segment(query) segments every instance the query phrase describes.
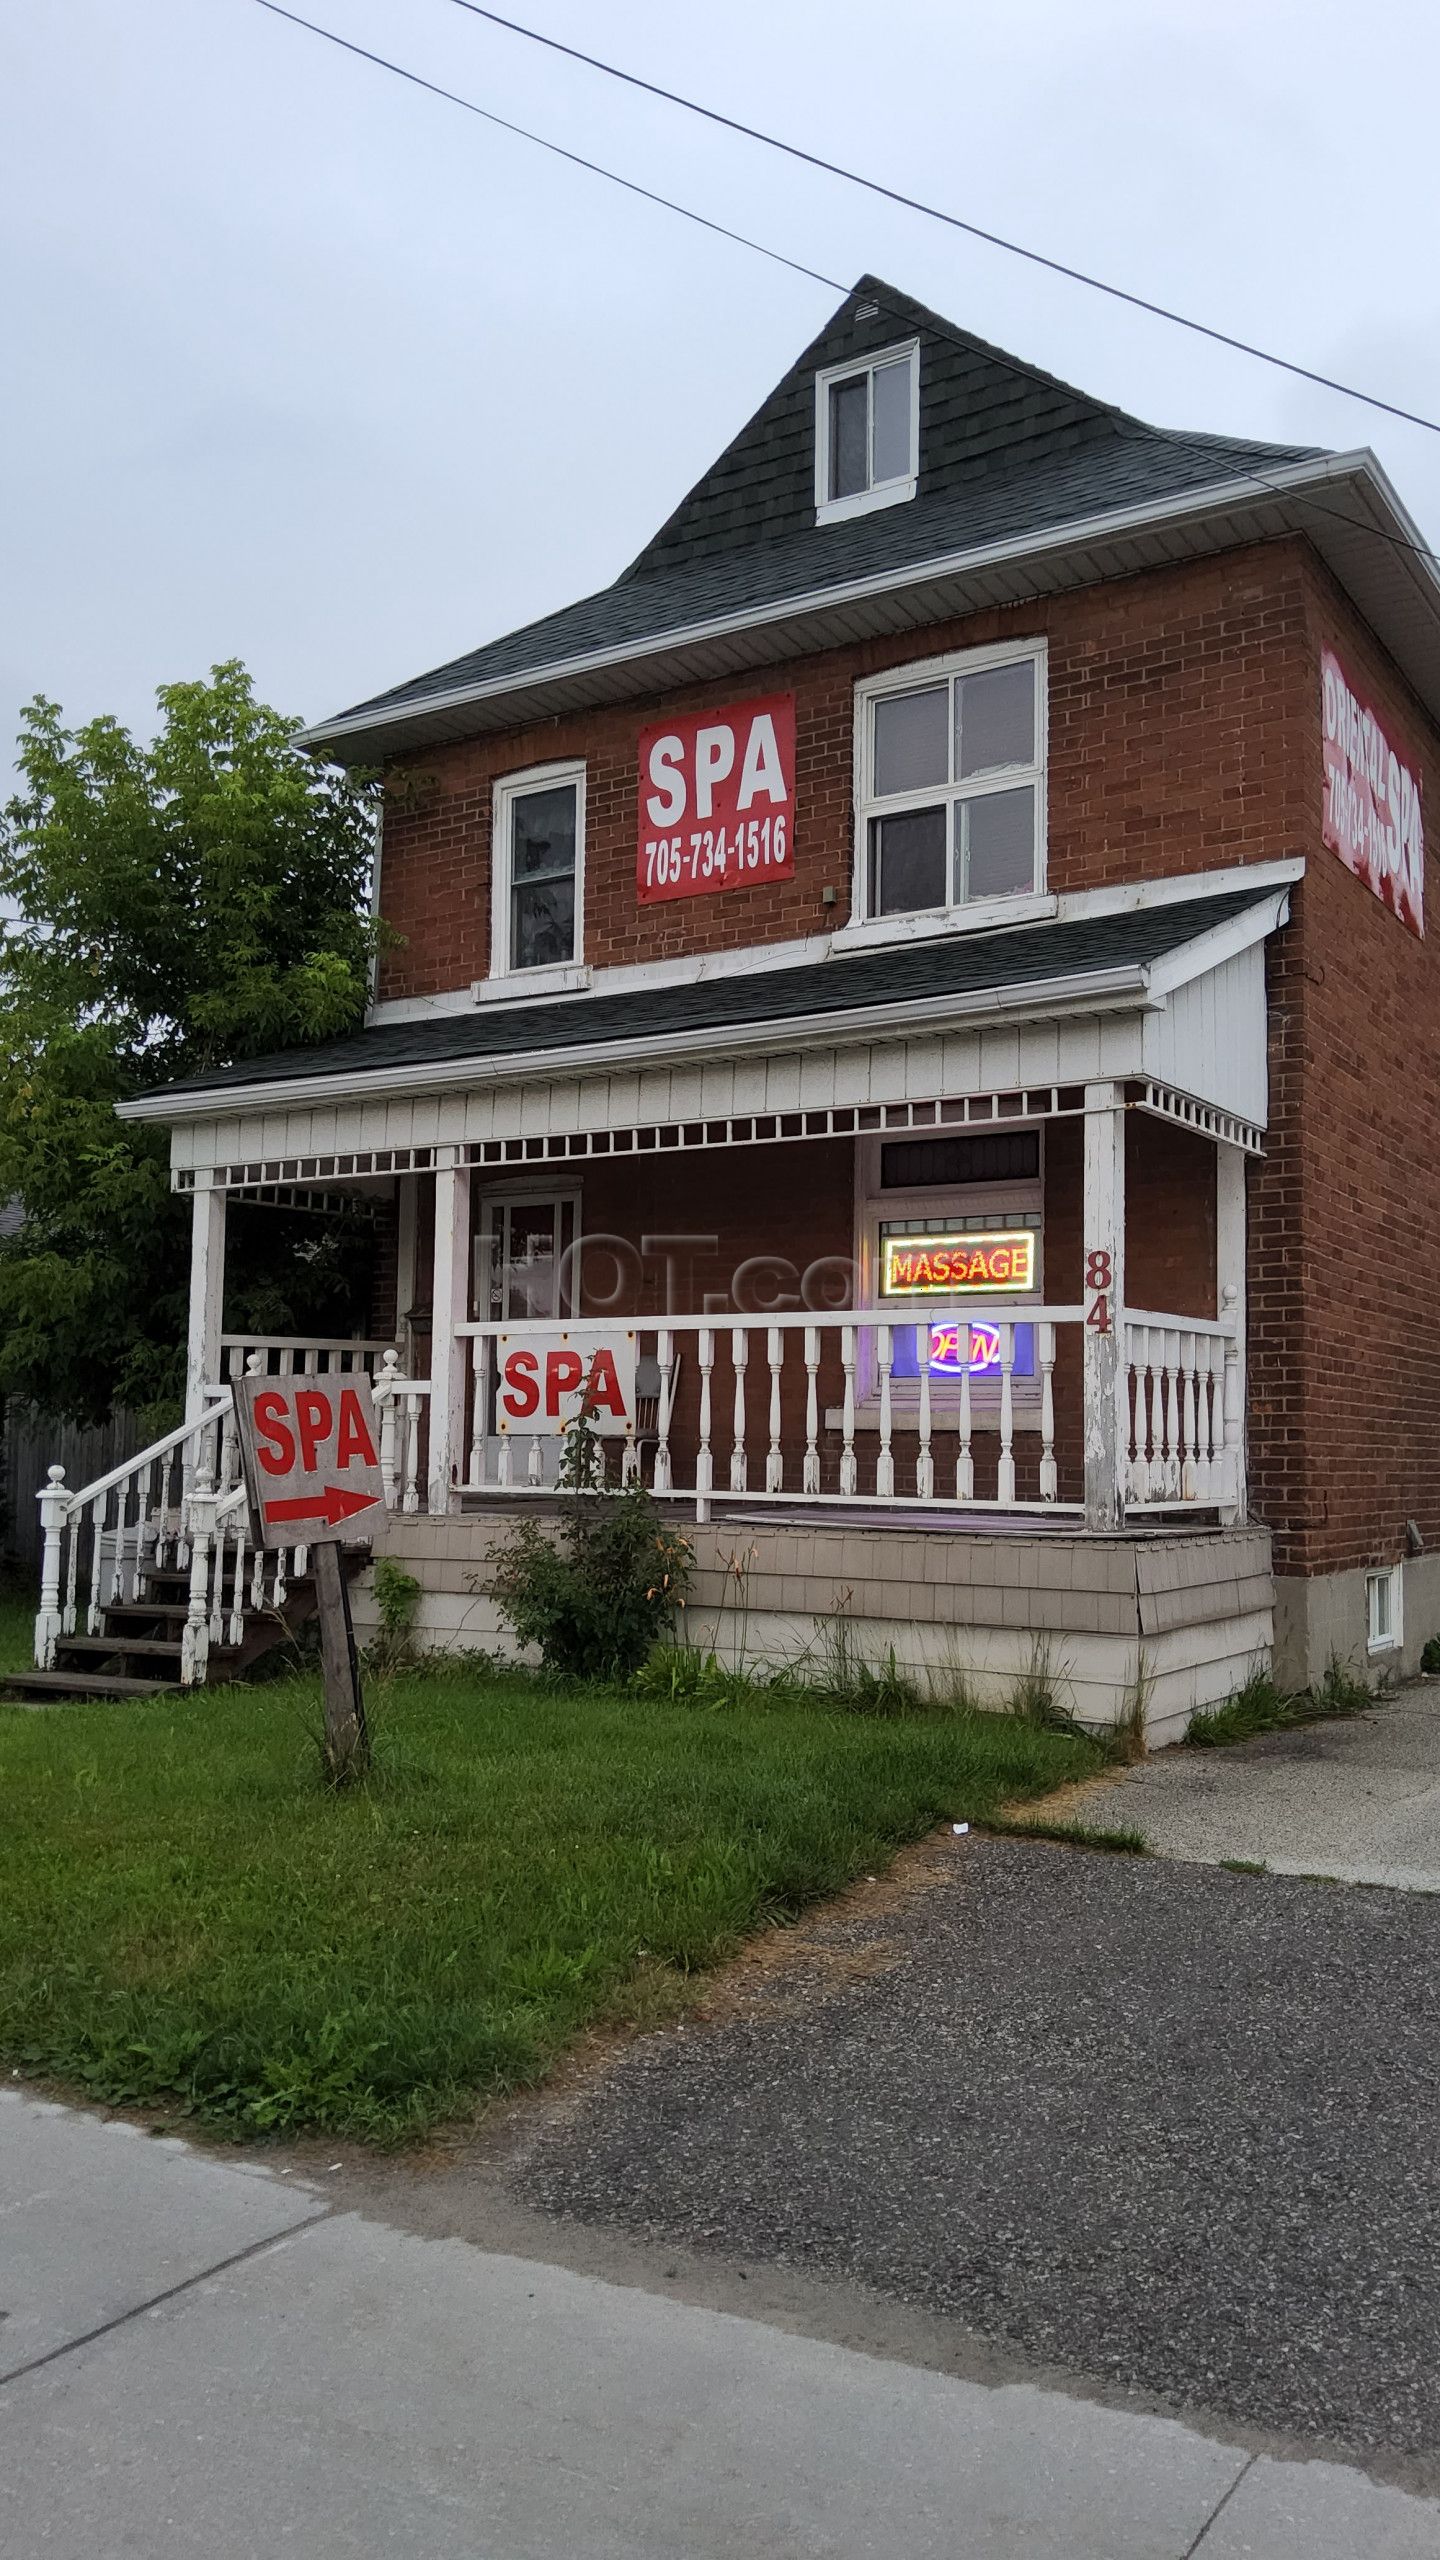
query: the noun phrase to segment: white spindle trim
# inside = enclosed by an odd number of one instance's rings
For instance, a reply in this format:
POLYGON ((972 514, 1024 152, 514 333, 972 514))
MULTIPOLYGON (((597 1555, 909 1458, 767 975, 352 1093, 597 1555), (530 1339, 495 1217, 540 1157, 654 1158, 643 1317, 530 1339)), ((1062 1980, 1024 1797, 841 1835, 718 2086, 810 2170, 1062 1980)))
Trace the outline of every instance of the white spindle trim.
POLYGON ((780 1327, 772 1325, 767 1333, 767 1353, 770 1377, 769 1416, 769 1449, 767 1454, 765 1479, 767 1492, 780 1492, 784 1484, 784 1460, 782 1446, 782 1373, 784 1334, 780 1327))
POLYGON ((893 1331, 889 1323, 881 1323, 876 1330, 876 1355, 879 1386, 879 1443, 876 1468, 876 1493, 878 1499, 893 1499, 895 1489, 891 1377, 893 1361, 893 1331))
POLYGON ((749 1337, 745 1329, 738 1326, 731 1329, 731 1346, 734 1383, 732 1445, 729 1476, 730 1490, 737 1493, 746 1491, 748 1483, 748 1463, 746 1451, 746 1375, 749 1337))
POLYGON ((856 1328, 846 1324, 841 1331, 841 1353, 843 1373, 842 1442, 840 1465, 840 1490, 842 1495, 852 1497, 857 1493, 858 1471, 855 1445, 856 1397, 856 1328))
POLYGON ((1055 1451, 1055 1422, 1053 1376, 1056 1356, 1057 1330, 1053 1323, 1041 1322, 1036 1326, 1036 1339, 1041 1378, 1041 1453, 1039 1475, 1039 1490, 1043 1501, 1054 1502, 1058 1497, 1058 1469, 1055 1451))
POLYGON ((819 1493, 821 1481, 821 1465, 818 1441, 818 1374, 820 1362, 820 1335, 818 1326, 807 1325, 804 1334, 804 1359, 807 1376, 806 1391, 806 1445, 802 1475, 803 1491, 813 1494, 819 1493))
POLYGON ((713 1489, 712 1418, 711 1401, 715 1346, 714 1330, 708 1326, 701 1329, 697 1338, 697 1362, 700 1378, 699 1431, 696 1465, 697 1520, 708 1519, 708 1500, 713 1489))
POLYGON ((672 1462, 670 1444, 674 1390, 674 1340, 669 1328, 661 1328, 658 1335, 657 1350, 658 1380, 657 1411, 657 1437, 653 1468, 653 1487, 656 1494, 667 1494, 672 1488, 672 1462))
POLYGON ((1016 1497, 1016 1475, 1014 1453, 1013 1371, 1015 1344, 1015 1329, 1012 1323, 1002 1323, 999 1328, 1001 1348, 1001 1387, 999 1429, 999 1453, 997 1465, 997 1499, 1003 1505, 1013 1505, 1016 1497))
POLYGON ((916 1491, 917 1499, 929 1502, 934 1497, 935 1470, 932 1446, 932 1409, 930 1367, 930 1328, 928 1322, 920 1322, 915 1328, 919 1385, 917 1423, 916 1491))
POLYGON ((956 1499, 964 1504, 974 1499, 973 1421, 971 1380, 967 1347, 967 1354, 961 1373, 959 1394, 958 1441, 956 1467, 956 1499))

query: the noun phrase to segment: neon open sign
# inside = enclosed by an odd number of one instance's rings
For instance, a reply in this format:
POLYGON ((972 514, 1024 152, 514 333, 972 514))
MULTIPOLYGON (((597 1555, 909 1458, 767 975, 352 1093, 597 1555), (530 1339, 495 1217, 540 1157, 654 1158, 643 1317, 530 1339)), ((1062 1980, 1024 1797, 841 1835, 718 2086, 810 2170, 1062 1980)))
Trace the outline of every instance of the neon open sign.
POLYGON ((1001 1366, 1001 1338, 998 1326, 976 1322, 964 1323, 952 1320, 938 1322, 929 1327, 929 1367, 933 1376, 959 1377, 968 1369, 972 1377, 999 1373, 1001 1366))
POLYGON ((1028 1291, 1034 1286, 1035 1234, 1029 1229, 984 1232, 883 1237, 881 1244, 880 1291, 884 1296, 1028 1291))

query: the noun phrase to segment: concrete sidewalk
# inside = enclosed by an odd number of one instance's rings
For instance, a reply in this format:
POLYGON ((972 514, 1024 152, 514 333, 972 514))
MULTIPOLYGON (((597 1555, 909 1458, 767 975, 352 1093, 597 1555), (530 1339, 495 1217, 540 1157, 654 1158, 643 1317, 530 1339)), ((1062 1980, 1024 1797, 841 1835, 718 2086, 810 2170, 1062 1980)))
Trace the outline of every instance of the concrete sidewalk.
POLYGON ((0 2099, 0 2542, 17 2560, 238 2559, 291 2547, 314 2560, 383 2552, 411 2560, 827 2560, 1161 2560, 1438 2560, 1440 2508, 1335 2462, 1281 2460, 1182 2424, 1022 2383, 970 2382, 455 2239, 428 2240, 328 2206, 323 2184, 222 2160, 8 2091, 0 2099))
POLYGON ((1136 1827, 1156 1854, 1190 1862, 1263 1864, 1276 1873, 1322 1876, 1340 1882, 1440 1893, 1440 1681, 1411 1686, 1356 1718, 1285 1729, 1217 1750, 1166 1751, 1085 1790, 1076 1812, 1097 1826, 1136 1827))

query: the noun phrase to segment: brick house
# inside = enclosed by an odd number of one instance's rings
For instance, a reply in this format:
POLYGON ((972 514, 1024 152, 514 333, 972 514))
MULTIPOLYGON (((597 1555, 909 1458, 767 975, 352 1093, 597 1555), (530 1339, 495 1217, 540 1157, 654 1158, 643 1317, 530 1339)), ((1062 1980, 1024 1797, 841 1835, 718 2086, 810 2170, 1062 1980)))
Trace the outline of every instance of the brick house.
MULTIPOLYGON (((614 1473, 641 1476, 694 1523, 699 1569, 690 1636, 722 1641, 729 1560, 745 1560, 751 1649, 793 1653, 837 1607, 860 1645, 1000 1700, 1042 1640, 1082 1716, 1105 1718, 1139 1678, 1160 1739, 1264 1660, 1298 1683, 1336 1656, 1375 1673, 1409 1668, 1440 1621, 1440 1370, 1430 1306, 1440 1255, 1440 1010, 1424 932, 1422 797, 1431 785, 1440 679, 1440 586, 1376 460, 1158 430, 1047 377, 866 277, 626 572, 606 591, 315 727, 315 750, 386 772, 378 905, 393 931, 362 1032, 127 1105, 171 1126, 175 1183, 195 1202, 187 1486, 206 1433, 219 1474, 209 1635, 250 1568, 219 1438, 237 1368, 365 1363, 381 1382, 394 1503, 384 1539, 419 1575, 435 1640, 494 1644, 485 1558, 521 1503, 548 1502, 577 1377, 597 1384, 614 1473), (369 1338, 349 1345, 244 1342, 223 1330, 226 1203, 297 1195, 370 1199, 384 1250, 369 1338)), ((122 1572, 129 1515, 110 1495, 92 1537, 122 1572)), ((68 1496, 72 1577, 87 1493, 68 1496)))

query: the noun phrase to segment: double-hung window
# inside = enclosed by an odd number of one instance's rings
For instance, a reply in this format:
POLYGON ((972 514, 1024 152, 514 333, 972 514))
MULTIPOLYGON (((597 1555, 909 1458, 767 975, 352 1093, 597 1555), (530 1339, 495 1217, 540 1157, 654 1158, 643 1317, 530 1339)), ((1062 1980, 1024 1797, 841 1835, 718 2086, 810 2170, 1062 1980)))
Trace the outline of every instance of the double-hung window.
POLYGON ((945 910, 1035 892, 1044 887, 1045 656, 1042 647, 980 652, 894 671, 857 687, 857 808, 861 861, 861 912, 872 918, 945 910))
POLYGON ((492 975, 501 977, 525 971, 563 968, 580 961, 585 775, 582 763, 532 769, 496 783, 494 805, 494 878, 492 975))
POLYGON ((816 461, 815 494, 818 522, 833 521, 915 497, 918 473, 918 345, 894 348, 854 363, 826 369, 816 376, 816 461))

